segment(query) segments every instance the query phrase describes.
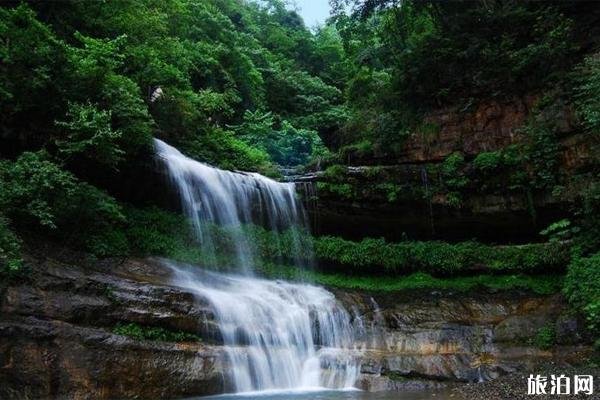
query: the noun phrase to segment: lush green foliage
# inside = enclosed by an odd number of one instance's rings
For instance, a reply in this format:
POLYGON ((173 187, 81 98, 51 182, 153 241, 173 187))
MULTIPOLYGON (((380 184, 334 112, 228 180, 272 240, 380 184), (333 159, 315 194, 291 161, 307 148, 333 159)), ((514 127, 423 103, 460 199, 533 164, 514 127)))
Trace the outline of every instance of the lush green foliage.
MULTIPOLYGON (((140 209, 123 205, 107 194, 124 171, 148 155, 153 135, 165 139, 193 157, 224 168, 257 171, 276 177, 275 165, 318 164, 323 157, 338 163, 398 152, 406 139, 416 135, 426 147, 438 137, 440 127, 423 119, 423 113, 439 107, 454 106, 460 112, 470 110, 479 99, 548 92, 548 87, 570 81, 575 109, 588 135, 596 135, 600 126, 600 62, 592 55, 572 70, 579 56, 577 36, 586 29, 586 16, 570 4, 527 1, 508 5, 502 2, 369 1, 356 1, 358 15, 337 14, 329 23, 312 33, 283 1, 242 2, 235 0, 129 0, 113 2, 8 2, 0 7, 0 256, 1 270, 16 271, 21 265, 19 232, 40 232, 100 256, 155 255, 201 264, 207 259, 195 242, 183 217, 154 208, 140 209), (336 157, 327 154, 323 141, 340 150, 336 157)), ((379 238, 353 242, 331 237, 312 238, 303 232, 268 232, 258 227, 245 227, 258 251, 258 263, 267 274, 287 274, 285 267, 274 268, 271 263, 308 258, 314 247, 322 272, 305 272, 317 282, 334 286, 384 290, 447 288, 469 290, 476 287, 527 288, 543 293, 555 291, 559 278, 538 275, 560 274, 570 260, 569 239, 581 253, 570 264, 565 292, 575 306, 585 311, 592 328, 598 328, 597 252, 600 241, 600 191, 595 171, 588 171, 592 177, 576 197, 579 202, 573 218, 553 224, 543 231, 551 243, 516 246, 490 246, 477 243, 413 242, 387 243, 379 238), (303 245, 294 247, 297 236, 303 245)), ((437 165, 423 168, 431 188, 393 180, 375 167, 367 172, 370 189, 386 202, 444 197, 449 204, 461 209, 467 190, 514 191, 528 195, 558 191, 564 184, 560 169, 560 131, 552 121, 554 96, 543 100, 522 129, 523 142, 474 157, 455 152, 437 165)), ((327 168, 318 192, 356 202, 364 195, 342 165, 327 168)), ((118 330, 143 339, 175 337, 158 328, 123 325, 118 330)), ((232 237, 227 228, 213 227, 219 257, 228 258, 232 237)))
POLYGON ((553 347, 556 341, 556 330, 554 326, 550 323, 540 328, 536 335, 533 339, 533 343, 539 348, 542 349, 547 350, 553 347))
POLYGON ((200 263, 202 259, 197 243, 185 218, 180 215, 164 211, 155 207, 145 209, 127 208, 125 211, 127 222, 123 233, 127 239, 130 251, 136 255, 150 255, 170 258, 184 262, 195 263, 200 263))
POLYGON ((600 333, 600 252, 588 257, 575 257, 569 266, 568 272, 565 281, 564 292, 570 303, 584 314, 593 332, 600 333))
POLYGON ((124 251, 122 238, 114 236, 112 228, 123 222, 124 218, 121 208, 113 198, 93 186, 79 180, 71 173, 63 169, 44 151, 35 153, 25 152, 15 162, 5 161, 0 162, 0 206, 7 217, 19 222, 19 226, 38 226, 48 234, 65 239, 70 244, 82 246, 99 255, 117 254, 124 251), (82 226, 86 228, 84 233, 79 232, 82 226))
POLYGON ((14 273, 20 270, 22 266, 21 251, 21 241, 10 229, 6 219, 0 215, 0 275, 4 273, 9 274, 14 273))
POLYGON ((440 170, 441 180, 445 187, 449 204, 455 207, 460 207, 462 201, 461 192, 468 184, 468 178, 464 175, 465 161, 463 155, 456 152, 447 157, 442 164, 440 170))
MULTIPOLYGON (((389 243, 382 239, 365 239, 359 242, 350 241, 337 237, 314 237, 301 230, 291 229, 279 233, 265 230, 261 227, 249 225, 243 227, 245 234, 256 248, 257 263, 275 261, 281 262, 299 260, 309 261, 313 250, 321 269, 328 271, 340 271, 347 274, 406 275, 415 272, 424 272, 437 276, 452 276, 484 273, 493 274, 560 274, 564 272, 570 260, 570 248, 568 244, 557 243, 502 246, 491 246, 472 241, 453 244, 439 241, 418 242, 412 241, 389 243)), ((211 226, 211 233, 215 247, 220 252, 219 256, 227 258, 231 252, 233 237, 228 227, 211 226)), ((161 235, 156 235, 157 243, 169 243, 165 247, 146 245, 147 251, 153 254, 170 255, 177 254, 172 250, 184 245, 171 243, 183 234, 176 235, 169 241, 161 235)), ((149 231, 150 238, 155 236, 152 220, 146 225, 140 225, 140 233, 149 231)), ((155 241, 139 235, 139 241, 155 241)), ((155 210, 149 215, 158 215, 155 210)), ((205 256, 198 260, 206 260, 205 256)), ((170 226, 166 223, 162 226, 170 226)))
POLYGON ((239 137, 251 146, 261 149, 268 153, 272 160, 281 165, 303 165, 309 162, 310 158, 317 149, 323 145, 316 131, 307 129, 298 129, 286 120, 276 123, 272 113, 264 113, 247 111, 244 115, 243 123, 234 127, 239 137))
POLYGON ((527 290, 541 294, 552 294, 557 292, 561 289, 562 280, 560 276, 499 275, 480 275, 464 277, 436 278, 426 273, 416 273, 404 276, 350 275, 342 273, 336 273, 318 272, 304 269, 300 270, 292 267, 270 264, 263 264, 258 267, 260 272, 267 277, 314 282, 325 286, 346 289, 353 289, 380 292, 392 292, 412 290, 449 290, 463 292, 468 292, 479 289, 490 290, 527 290))
POLYGON ((398 2, 393 0, 337 0, 332 2, 338 11, 334 19, 350 63, 346 92, 351 113, 348 124, 341 133, 346 143, 358 142, 366 139, 372 142, 372 148, 390 153, 411 134, 429 135, 430 129, 422 129, 420 115, 423 111, 447 105, 459 105, 465 111, 480 98, 504 97, 536 91, 564 80, 577 55, 578 42, 574 39, 576 31, 585 29, 593 21, 575 10, 577 6, 568 2, 546 2, 526 1, 508 5, 502 2, 471 1, 447 2, 416 0, 398 2), (348 17, 344 3, 354 3, 355 14, 348 17))
POLYGON ((106 193, 120 193, 124 171, 147 166, 153 135, 176 145, 191 156, 224 168, 259 171, 271 176, 279 175, 274 163, 300 165, 326 152, 318 134, 335 130, 345 118, 341 88, 345 79, 345 59, 340 37, 331 25, 312 34, 298 15, 279 0, 262 2, 170 0, 159 2, 128 0, 107 4, 95 2, 4 2, 0 9, 0 206, 11 225, 3 224, 3 254, 15 254, 16 244, 11 232, 26 230, 38 231, 103 256, 149 251, 160 254, 183 253, 185 245, 161 239, 163 249, 151 248, 150 238, 144 242, 131 226, 149 216, 134 212, 125 218, 118 202, 106 193))
POLYGON ((336 68, 343 68, 341 40, 332 27, 313 35, 294 11, 288 10, 280 0, 246 4, 231 0, 147 2, 133 0, 108 4, 73 2, 46 4, 34 2, 14 7, 8 4, 0 10, 0 36, 4 39, 0 54, 2 58, 0 101, 2 138, 18 148, 35 149, 55 141, 64 158, 81 157, 88 163, 99 163, 114 167, 150 143, 151 135, 158 135, 206 160, 228 168, 268 170, 270 158, 255 151, 263 149, 278 163, 304 163, 319 146, 317 132, 334 129, 343 118, 341 91, 337 87, 345 75, 336 68), (265 114, 273 118, 272 131, 246 132, 246 128, 256 122, 243 116, 265 114), (227 130, 227 125, 240 127, 227 130))
POLYGON ((68 122, 58 122, 57 124, 63 128, 67 135, 66 139, 57 141, 57 145, 61 153, 68 157, 79 154, 84 154, 88 157, 108 166, 113 166, 118 164, 122 159, 124 153, 119 147, 117 141, 123 134, 119 131, 115 131, 111 126, 112 113, 108 111, 99 110, 94 106, 90 104, 83 105, 75 103, 71 103, 67 114, 68 122))
POLYGON ((586 128, 593 134, 597 135, 600 130, 600 57, 596 54, 586 58, 582 64, 578 66, 574 75, 575 85, 575 97, 577 109, 581 117, 586 128))
POLYGON ((438 275, 452 275, 485 271, 489 273, 559 273, 564 270, 569 261, 569 247, 561 245, 535 244, 516 246, 492 246, 471 242, 452 244, 434 241, 426 242, 411 242, 387 243, 382 239, 365 239, 359 243, 332 237, 323 237, 315 239, 315 253, 321 261, 336 263, 345 266, 347 272, 362 273, 371 273, 404 274, 417 271, 438 275))
POLYGON ((113 333, 120 335, 127 336, 137 340, 163 341, 166 342, 192 342, 201 341, 201 338, 197 335, 191 333, 168 330, 161 327, 152 327, 144 326, 134 323, 123 324, 125 323, 118 323, 113 329, 113 333))

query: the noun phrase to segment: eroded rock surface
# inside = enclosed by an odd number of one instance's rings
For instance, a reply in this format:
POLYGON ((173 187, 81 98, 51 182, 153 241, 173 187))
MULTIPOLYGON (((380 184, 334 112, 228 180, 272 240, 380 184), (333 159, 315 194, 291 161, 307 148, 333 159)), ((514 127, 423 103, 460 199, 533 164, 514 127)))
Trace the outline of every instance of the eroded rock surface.
POLYGON ((581 339, 570 340, 565 336, 552 351, 539 349, 535 344, 539 329, 550 326, 558 332, 564 329, 574 330, 569 337, 573 338, 583 325, 575 317, 566 317, 563 300, 560 295, 544 296, 516 292, 489 294, 456 294, 435 292, 410 295, 404 294, 375 295, 356 293, 340 292, 335 295, 363 321, 363 334, 357 343, 365 349, 362 353, 362 377, 360 383, 366 390, 387 390, 391 388, 416 385, 414 378, 425 379, 424 388, 432 388, 432 382, 475 382, 497 378, 502 374, 530 369, 535 365, 548 360, 567 363, 576 360, 590 348, 576 345, 581 339))
MULTIPOLYGON (((26 281, 4 283, 0 290, 0 399, 60 399, 173 398, 221 393, 232 390, 228 364, 210 306, 182 289, 169 285, 169 272, 157 260, 110 260, 94 262, 68 255, 27 257, 30 276, 26 281), (170 342, 139 340, 113 333, 115 325, 132 322, 145 326, 197 334, 202 338, 201 342, 170 342)), ((361 374, 356 385, 367 390, 433 389, 450 383, 494 378, 506 372, 523 370, 543 360, 567 360, 588 349, 579 345, 579 321, 563 313, 563 299, 559 296, 538 296, 524 293, 496 294, 409 293, 381 294, 335 291, 336 296, 353 317, 359 333, 354 352, 361 361, 361 374), (540 328, 553 323, 563 345, 552 351, 538 349, 531 343, 540 328)))
MULTIPOLYGON (((291 177, 306 195, 312 216, 313 231, 354 239, 368 237, 384 237, 394 242, 406 236, 418 239, 468 240, 476 237, 480 240, 498 243, 531 241, 539 238, 539 232, 550 224, 568 216, 567 212, 572 202, 569 193, 577 193, 579 188, 566 186, 562 192, 535 188, 525 189, 511 182, 511 172, 498 167, 484 174, 472 165, 474 160, 480 153, 498 151, 528 140, 523 129, 538 101, 540 96, 524 96, 511 99, 480 101, 463 108, 452 107, 432 111, 424 118, 423 126, 416 129, 399 148, 373 145, 370 149, 348 149, 340 161, 347 170, 343 173, 338 169, 334 176, 312 172, 303 176, 291 177), (440 165, 455 152, 463 157, 465 166, 456 171, 464 180, 458 187, 444 188, 450 178, 439 174, 440 165)), ((558 101, 542 115, 556 126, 560 174, 571 177, 586 172, 599 161, 593 140, 578 127, 572 105, 558 101)))
POLYGON ((167 271, 158 263, 151 261, 112 261, 85 265, 59 262, 52 259, 30 259, 27 265, 32 268, 31 277, 27 282, 10 283, 1 290, 0 346, 0 399, 64 399, 173 398, 221 393, 229 389, 226 377, 227 366, 212 323, 211 312, 190 294, 167 285, 167 271), (203 342, 174 343, 155 341, 137 340, 111 333, 117 323, 131 323, 203 335, 203 342))

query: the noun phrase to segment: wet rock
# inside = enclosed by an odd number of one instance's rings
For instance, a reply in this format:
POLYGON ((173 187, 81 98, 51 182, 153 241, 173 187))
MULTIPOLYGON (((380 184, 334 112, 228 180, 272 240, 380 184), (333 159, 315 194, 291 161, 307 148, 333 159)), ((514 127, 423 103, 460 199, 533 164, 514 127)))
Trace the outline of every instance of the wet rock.
MULTIPOLYGON (((336 297, 355 313, 355 319, 361 323, 365 331, 357 345, 362 349, 362 377, 378 376, 385 373, 408 377, 419 377, 436 381, 451 381, 474 382, 493 379, 504 374, 527 369, 549 359, 567 361, 568 357, 563 347, 551 351, 541 350, 530 343, 541 327, 554 322, 563 310, 564 302, 560 296, 543 296, 511 293, 507 294, 463 295, 441 294, 437 296, 419 295, 385 295, 336 292, 336 297), (373 303, 377 304, 378 313, 372 313, 373 303)), ((381 380, 375 380, 374 387, 379 387, 381 380)))
POLYGON ((220 349, 195 343, 167 343, 134 340, 99 329, 82 327, 59 321, 46 321, 30 317, 18 317, 14 319, 0 321, 0 382, 0 398, 14 399, 37 398, 104 399, 127 398, 172 398, 193 395, 223 393, 227 384, 223 378, 223 371, 227 368, 223 363, 220 349))
MULTIPOLYGON (((169 283, 169 271, 154 260, 107 260, 92 263, 72 256, 65 259, 27 257, 32 279, 25 282, 8 284, 0 293, 0 398, 15 399, 44 398, 101 399, 124 398, 171 398, 221 393, 231 389, 227 360, 213 312, 206 301, 169 283), (202 343, 177 343, 139 341, 112 333, 116 323, 131 323, 201 335, 202 343)), ((325 376, 335 367, 358 358, 361 367, 359 385, 368 390, 399 390, 436 387, 441 382, 472 382, 496 378, 504 374, 527 370, 545 360, 564 360, 569 363, 590 349, 580 342, 577 330, 581 325, 564 313, 563 299, 559 296, 540 296, 521 292, 466 294, 435 292, 372 293, 333 290, 336 297, 353 316, 352 321, 359 331, 354 350, 326 349, 320 364, 325 376), (557 337, 571 336, 574 340, 552 350, 537 350, 527 339, 539 327, 556 321, 557 337)))
POLYGON ((27 261, 32 275, 30 280, 5 287, 0 295, 0 399, 57 398, 90 399, 139 398, 173 398, 186 396, 216 394, 231 389, 222 347, 210 345, 222 341, 211 311, 206 304, 192 294, 169 285, 168 270, 151 260, 144 262, 137 260, 122 262, 106 260, 92 265, 78 259, 78 265, 72 265, 73 260, 38 259, 28 256, 27 261), (116 324, 134 322, 144 326, 156 327, 201 335, 203 343, 171 343, 155 341, 139 341, 111 333, 116 324))
POLYGON ((359 389, 371 392, 390 391, 418 391, 438 389, 446 387, 445 383, 428 380, 420 380, 407 378, 401 379, 396 378, 396 379, 383 375, 361 375, 358 380, 357 385, 359 389))

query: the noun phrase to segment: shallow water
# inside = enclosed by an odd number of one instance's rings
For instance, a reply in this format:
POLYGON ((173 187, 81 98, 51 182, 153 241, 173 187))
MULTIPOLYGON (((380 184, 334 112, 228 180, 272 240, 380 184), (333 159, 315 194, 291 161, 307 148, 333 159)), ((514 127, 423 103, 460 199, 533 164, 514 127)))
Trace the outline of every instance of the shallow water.
POLYGON ((217 400, 433 400, 437 399, 442 400, 459 400, 459 398, 448 389, 425 391, 380 392, 372 393, 363 391, 353 390, 330 390, 322 391, 318 390, 310 391, 288 391, 264 392, 241 394, 224 395, 192 398, 187 400, 204 400, 208 399, 217 400))

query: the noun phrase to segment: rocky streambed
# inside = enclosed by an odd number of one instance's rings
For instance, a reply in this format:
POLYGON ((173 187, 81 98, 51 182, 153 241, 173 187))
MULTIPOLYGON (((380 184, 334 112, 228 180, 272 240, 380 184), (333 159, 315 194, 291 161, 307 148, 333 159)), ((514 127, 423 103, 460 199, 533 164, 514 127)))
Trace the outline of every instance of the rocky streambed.
MULTIPOLYGON (((81 254, 40 249, 39 255, 26 257, 30 278, 2 283, 0 302, 0 399, 21 399, 70 398, 76 399, 171 398, 216 394, 231 391, 226 357, 210 307, 192 294, 169 284, 170 272, 157 260, 115 260, 91 261, 81 254), (130 323, 165 331, 198 335, 200 341, 182 341, 140 340, 115 333, 115 327, 130 323)), ((361 322, 356 347, 362 364, 357 387, 371 391, 437 388, 455 382, 471 382, 492 379, 507 373, 526 370, 539 363, 550 360, 567 363, 590 350, 580 344, 579 322, 566 314, 561 296, 544 296, 525 293, 474 293, 468 294, 433 292, 386 294, 334 291, 336 298, 361 322), (550 350, 540 350, 533 344, 540 329, 551 324, 555 328, 559 345, 550 350)))

